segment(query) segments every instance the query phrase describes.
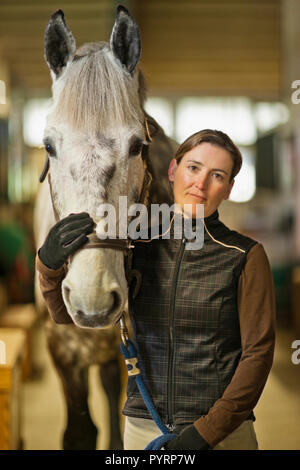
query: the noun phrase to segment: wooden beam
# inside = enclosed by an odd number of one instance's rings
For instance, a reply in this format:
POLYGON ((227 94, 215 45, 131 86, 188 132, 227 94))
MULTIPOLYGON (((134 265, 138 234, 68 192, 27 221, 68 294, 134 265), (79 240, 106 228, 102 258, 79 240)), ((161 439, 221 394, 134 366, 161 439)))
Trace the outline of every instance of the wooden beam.
MULTIPOLYGON (((25 24, 22 20, 8 21, 4 22, 0 22, 0 37, 6 36, 13 36, 21 38, 26 34, 43 37, 44 32, 48 21, 47 17, 44 22, 39 19, 34 20, 32 19, 28 20, 25 24)), ((87 30, 94 31, 94 36, 99 33, 103 34, 107 32, 107 22, 100 18, 91 18, 85 17, 87 18, 70 19, 72 20, 67 21, 69 27, 74 34, 76 34, 76 31, 87 30)))
MULTIPOLYGON (((49 14, 52 14, 55 10, 59 8, 59 5, 56 6, 54 2, 40 1, 34 5, 28 1, 24 2, 24 0, 18 4, 10 0, 8 4, 4 4, 2 0, 0 4, 0 9, 1 21, 14 20, 17 16, 25 20, 31 18, 43 20, 47 19, 49 14)), ((77 17, 80 15, 92 15, 96 14, 105 15, 109 14, 111 17, 113 13, 110 2, 99 0, 95 2, 87 1, 79 1, 75 2, 74 1, 64 6, 65 0, 62 4, 61 8, 64 12, 66 16, 77 17)))

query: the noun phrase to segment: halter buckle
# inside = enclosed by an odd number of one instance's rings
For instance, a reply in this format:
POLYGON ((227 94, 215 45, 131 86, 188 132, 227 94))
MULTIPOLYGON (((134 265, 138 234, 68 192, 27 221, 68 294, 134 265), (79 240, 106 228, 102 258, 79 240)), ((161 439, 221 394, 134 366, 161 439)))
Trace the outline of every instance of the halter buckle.
POLYGON ((131 239, 127 239, 127 245, 128 249, 132 249, 136 247, 134 246, 136 245, 132 244, 132 240, 131 239))
POLYGON ((126 362, 127 368, 128 376, 132 376, 139 375, 140 373, 140 369, 137 367, 138 359, 137 357, 135 357, 131 358, 125 359, 125 364, 126 362), (130 368, 128 367, 131 366, 130 368))
POLYGON ((121 338, 124 345, 125 346, 127 346, 128 338, 129 340, 129 335, 128 330, 126 325, 124 312, 123 312, 120 319, 120 328, 121 338))

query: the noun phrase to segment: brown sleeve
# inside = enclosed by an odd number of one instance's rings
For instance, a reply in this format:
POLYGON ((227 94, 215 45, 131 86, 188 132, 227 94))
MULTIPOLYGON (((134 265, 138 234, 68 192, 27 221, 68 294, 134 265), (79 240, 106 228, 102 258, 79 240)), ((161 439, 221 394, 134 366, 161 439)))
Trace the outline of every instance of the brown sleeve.
POLYGON ((275 341, 275 300, 273 278, 268 259, 262 245, 257 243, 248 253, 246 263, 239 279, 238 292, 238 305, 242 350, 241 358, 231 381, 225 390, 221 398, 217 400, 208 413, 197 420, 194 425, 203 438, 213 447, 215 446, 247 419, 259 400, 271 368, 273 360, 275 341))
POLYGON ((64 266, 60 268, 55 270, 49 268, 43 264, 39 257, 37 252, 35 262, 36 269, 39 274, 39 278, 40 288, 47 307, 51 317, 56 323, 62 324, 66 324, 73 323, 72 319, 68 313, 63 300, 61 288, 61 284, 66 274, 64 266))

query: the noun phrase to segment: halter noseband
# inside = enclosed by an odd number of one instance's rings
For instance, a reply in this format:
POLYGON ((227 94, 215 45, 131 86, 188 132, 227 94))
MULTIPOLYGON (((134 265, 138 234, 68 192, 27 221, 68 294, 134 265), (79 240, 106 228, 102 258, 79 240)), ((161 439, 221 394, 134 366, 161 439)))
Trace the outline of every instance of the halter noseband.
POLYGON ((112 248, 116 250, 128 252, 131 248, 134 248, 129 238, 122 238, 106 239, 102 240, 98 238, 95 232, 92 232, 89 236, 88 234, 89 241, 82 247, 83 249, 100 248, 98 247, 105 248, 112 248))

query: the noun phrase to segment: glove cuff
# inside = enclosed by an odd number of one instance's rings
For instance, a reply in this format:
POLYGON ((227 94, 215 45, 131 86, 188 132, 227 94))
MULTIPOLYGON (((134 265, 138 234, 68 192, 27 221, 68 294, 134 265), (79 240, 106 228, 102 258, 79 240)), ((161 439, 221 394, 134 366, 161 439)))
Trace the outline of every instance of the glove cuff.
POLYGON ((52 270, 56 271, 62 268, 63 266, 63 264, 61 264, 58 266, 50 266, 47 259, 45 259, 43 255, 42 250, 43 247, 41 247, 38 251, 38 256, 41 262, 48 268, 52 270))
POLYGON ((190 428, 189 433, 190 431, 190 436, 193 441, 197 445, 197 449, 206 450, 212 449, 211 448, 211 447, 207 442, 199 433, 194 425, 193 424, 190 428))

